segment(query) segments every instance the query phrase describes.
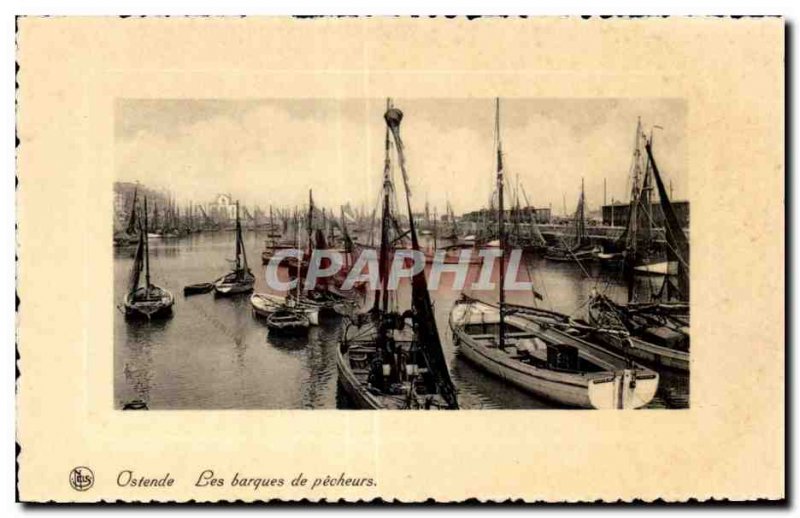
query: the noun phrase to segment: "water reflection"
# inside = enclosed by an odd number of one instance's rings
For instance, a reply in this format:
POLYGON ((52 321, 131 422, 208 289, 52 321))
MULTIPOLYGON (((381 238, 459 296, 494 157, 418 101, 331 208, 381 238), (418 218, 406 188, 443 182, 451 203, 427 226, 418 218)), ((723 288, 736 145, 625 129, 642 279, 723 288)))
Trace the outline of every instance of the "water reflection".
MULTIPOLYGON (((115 403, 119 409, 124 403, 137 399, 147 402, 150 409, 342 408, 346 402, 337 394, 336 349, 343 325, 341 318, 322 319, 319 326, 312 327, 307 337, 270 336, 264 321, 252 315, 248 296, 215 299, 211 294, 183 297, 182 286, 214 280, 227 270, 233 253, 233 233, 217 232, 176 239, 150 239, 153 281, 172 291, 176 298, 173 319, 161 322, 127 323, 118 311, 115 321, 115 403)), ((548 262, 540 258, 526 256, 518 280, 531 281, 543 300, 536 299, 531 291, 508 292, 508 301, 536 305, 583 318, 585 304, 593 288, 601 290, 614 299, 625 303, 628 290, 614 273, 590 264, 583 269, 576 264, 548 262)), ((553 408, 552 404, 518 390, 481 371, 462 358, 453 344, 447 323, 450 309, 462 290, 451 288, 455 273, 443 273, 439 290, 431 293, 446 359, 458 389, 461 408, 553 408)), ((653 407, 684 407, 688 405, 689 380, 687 375, 664 373, 653 407)), ((256 291, 268 291, 259 257, 266 236, 249 231, 245 235, 247 257, 256 277, 256 291)), ((122 300, 133 255, 133 247, 114 250, 115 299, 122 300)), ((661 285, 657 278, 639 278, 637 284, 638 293, 656 292, 661 285)), ((397 295, 400 308, 410 305, 409 283, 403 282, 397 295)), ((470 291, 471 295, 491 301, 497 300, 496 290, 470 291)), ((473 265, 468 271, 468 285, 478 280, 481 266, 473 265)), ((492 279, 497 283, 498 269, 494 268, 492 279)), ((364 305, 372 304, 368 295, 364 305)))

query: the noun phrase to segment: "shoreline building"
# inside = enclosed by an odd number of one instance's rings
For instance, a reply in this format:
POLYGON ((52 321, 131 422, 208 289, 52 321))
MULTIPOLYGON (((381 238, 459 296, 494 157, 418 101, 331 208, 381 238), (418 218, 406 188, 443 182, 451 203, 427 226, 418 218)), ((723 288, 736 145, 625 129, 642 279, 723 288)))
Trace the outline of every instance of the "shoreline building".
POLYGON ((215 221, 221 223, 230 223, 235 221, 236 213, 236 204, 229 193, 221 193, 216 196, 213 202, 209 203, 208 207, 209 217, 215 221))
MULTIPOLYGON (((616 202, 602 207, 602 217, 603 225, 608 226, 623 227, 627 225, 631 206, 627 203, 616 202)), ((689 201, 672 201, 672 205, 679 223, 682 228, 688 228, 690 220, 689 201)), ((655 227, 664 227, 664 216, 659 202, 652 202, 650 211, 653 219, 653 223, 655 227)))

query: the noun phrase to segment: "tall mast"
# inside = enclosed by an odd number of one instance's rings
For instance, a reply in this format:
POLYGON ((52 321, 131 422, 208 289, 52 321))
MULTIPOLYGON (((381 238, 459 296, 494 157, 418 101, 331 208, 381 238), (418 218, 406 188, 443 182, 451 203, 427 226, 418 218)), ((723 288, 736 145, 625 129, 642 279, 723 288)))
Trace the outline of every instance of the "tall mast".
MULTIPOLYGON (((448 408, 458 409, 456 390, 452 382, 443 353, 433 308, 424 272, 419 271, 412 276, 412 301, 413 315, 412 319, 416 340, 415 349, 422 354, 441 394, 448 403, 448 408)), ((399 127, 404 114, 399 110, 390 107, 385 114, 384 118, 393 135, 399 164, 404 182, 407 212, 409 220, 409 230, 413 251, 419 254, 420 248, 410 202, 410 191, 403 146, 399 127)))
POLYGON ((149 248, 148 227, 147 204, 147 199, 145 195, 144 202, 144 227, 143 236, 145 247, 145 263, 146 285, 146 292, 149 291, 150 283, 150 271, 149 248))
POLYGON ((239 203, 237 199, 236 204, 236 259, 235 270, 238 274, 241 268, 240 256, 241 252, 241 229, 239 217, 239 203))
POLYGON ((434 208, 433 231, 432 229, 433 234, 434 252, 435 252, 438 246, 437 239, 437 210, 435 206, 434 208))
MULTIPOLYGON (((302 279, 301 274, 301 259, 298 258, 297 264, 297 268, 296 279, 297 280, 295 294, 296 292, 296 299, 299 303, 301 294, 301 283, 302 279)), ((300 247, 300 222, 298 216, 298 210, 296 206, 294 214, 294 219, 295 235, 296 245, 299 250, 300 247)))
POLYGON ((578 217, 579 245, 583 245, 585 240, 585 201, 584 184, 584 180, 582 176, 581 183, 581 193, 579 203, 579 212, 578 217))
POLYGON ((310 255, 313 246, 312 236, 313 232, 313 210, 314 206, 313 204, 312 189, 309 189, 309 207, 307 221, 308 245, 308 250, 310 255))
MULTIPOLYGON (((375 297, 375 308, 388 311, 388 290, 389 232, 389 228, 388 221, 390 209, 391 170, 390 155, 389 127, 387 125, 385 133, 385 155, 383 185, 383 195, 381 226, 381 236, 379 266, 379 273, 381 285, 381 298, 375 297)), ((391 101, 387 98, 387 112, 391 107, 391 101)))
POLYGON ((352 255, 352 244, 347 228, 344 212, 344 206, 340 205, 341 231, 342 235, 342 239, 345 251, 345 261, 344 265, 348 272, 349 272, 352 255))
POLYGON ((499 341, 500 350, 504 349, 505 343, 505 317, 504 312, 505 294, 504 290, 505 278, 505 257, 506 241, 504 219, 504 176, 502 158, 502 148, 500 132, 500 108, 499 97, 496 100, 496 124, 497 154, 497 178, 498 200, 499 209, 498 212, 498 227, 500 250, 500 261, 499 316, 500 320, 499 341))

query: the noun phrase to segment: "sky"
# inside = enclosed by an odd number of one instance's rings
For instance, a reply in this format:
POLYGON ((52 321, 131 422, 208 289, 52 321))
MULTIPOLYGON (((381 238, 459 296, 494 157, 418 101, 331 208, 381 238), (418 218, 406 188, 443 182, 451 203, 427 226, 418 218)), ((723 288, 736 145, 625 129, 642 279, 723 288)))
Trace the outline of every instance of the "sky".
MULTIPOLYGON (((371 209, 377 206, 383 167, 386 99, 117 99, 115 106, 115 166, 117 181, 138 181, 149 187, 173 190, 179 201, 210 202, 218 192, 229 193, 246 205, 293 207, 305 203, 312 187, 316 204, 333 208, 346 203, 371 209)), ((505 169, 509 183, 522 185, 532 206, 551 207, 556 215, 574 210, 583 178, 589 210, 597 209, 604 201, 604 179, 607 183, 607 200, 628 200, 630 167, 638 117, 648 133, 654 126, 654 153, 665 183, 672 183, 674 200, 688 197, 686 124, 687 106, 683 99, 551 99, 500 99, 500 123, 505 169)), ((400 132, 404 143, 414 211, 421 210, 426 201, 442 212, 448 199, 457 214, 487 206, 493 188, 496 166, 494 131, 495 100, 486 98, 452 99, 392 99, 394 106, 405 113, 400 132)))

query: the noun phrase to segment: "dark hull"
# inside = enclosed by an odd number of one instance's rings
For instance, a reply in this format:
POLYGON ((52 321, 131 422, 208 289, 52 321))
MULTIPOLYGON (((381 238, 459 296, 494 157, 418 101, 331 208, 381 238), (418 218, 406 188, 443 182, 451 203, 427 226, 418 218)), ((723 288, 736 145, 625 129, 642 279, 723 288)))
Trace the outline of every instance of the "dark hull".
POLYGON ((125 305, 125 315, 127 320, 145 320, 166 319, 172 317, 173 313, 172 303, 159 308, 151 312, 146 312, 148 311, 138 309, 135 305, 125 305))
POLYGON ((188 295, 201 294, 208 293, 213 290, 213 283, 202 283, 186 286, 183 291, 185 296, 188 295))

